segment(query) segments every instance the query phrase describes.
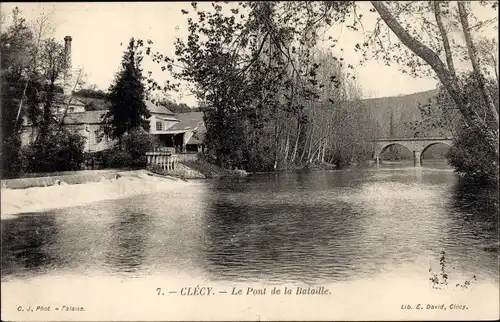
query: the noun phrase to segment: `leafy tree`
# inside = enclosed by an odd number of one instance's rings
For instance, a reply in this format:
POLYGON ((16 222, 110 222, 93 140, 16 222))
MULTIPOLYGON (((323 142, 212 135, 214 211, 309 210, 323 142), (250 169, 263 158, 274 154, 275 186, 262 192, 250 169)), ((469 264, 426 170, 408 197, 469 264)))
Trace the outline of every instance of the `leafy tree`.
POLYGON ((123 56, 122 63, 122 69, 117 73, 115 81, 110 87, 108 99, 110 103, 110 107, 104 118, 104 132, 112 138, 118 138, 120 142, 124 134, 133 130, 139 128, 149 131, 149 122, 150 114, 145 103, 145 90, 144 86, 141 65, 142 59, 142 53, 138 49, 141 45, 141 41, 136 41, 131 37, 128 47, 123 56))
MULTIPOLYGON (((255 150, 251 146, 265 145, 275 159, 274 166, 289 163, 289 150, 296 162, 310 162, 325 154, 325 139, 314 140, 317 134, 326 130, 318 127, 316 121, 319 89, 323 86, 317 79, 319 65, 314 60, 316 42, 329 27, 341 25, 353 31, 364 31, 365 42, 354 45, 354 50, 363 52, 361 63, 372 58, 381 59, 386 65, 397 64, 402 72, 415 76, 435 76, 442 84, 467 127, 473 128, 498 159, 498 112, 489 90, 473 33, 489 23, 474 16, 473 6, 490 6, 497 11, 497 3, 484 1, 473 3, 468 1, 450 2, 435 1, 393 2, 371 1, 370 12, 378 14, 378 19, 372 32, 364 30, 358 1, 278 2, 251 2, 229 3, 226 11, 221 3, 212 3, 213 11, 199 10, 196 3, 191 4, 193 11, 183 10, 183 14, 196 16, 198 20, 188 17, 189 35, 186 41, 178 40, 176 44, 177 61, 158 53, 152 55, 154 60, 166 63, 165 69, 171 71, 180 67, 180 72, 172 72, 176 78, 196 84, 197 98, 209 108, 205 112, 208 142, 225 142, 215 159, 228 154, 239 155, 240 144, 246 144, 248 150, 243 155, 255 150), (477 113, 456 67, 458 60, 470 64, 485 110, 482 114, 477 113), (230 144, 222 134, 227 129, 229 119, 235 127, 235 141, 230 144), (295 145, 299 149, 290 149, 290 134, 290 127, 296 126, 295 145), (271 133, 270 128, 274 128, 274 139, 261 140, 271 133), (257 130, 244 132, 252 123, 257 130), (297 119, 294 125, 282 119, 297 119), (241 92, 231 87, 246 89, 241 92), (242 141, 240 132, 247 139, 242 141)), ((342 67, 354 68, 342 58, 334 57, 342 67)), ((328 37, 332 48, 337 46, 338 39, 328 37)), ((214 152, 219 148, 215 145, 208 149, 214 152)))
POLYGON ((1 52, 0 58, 1 80, 1 87, 2 140, 1 162, 2 166, 2 177, 9 177, 16 176, 21 170, 21 153, 20 122, 16 122, 20 101, 22 97, 26 82, 26 76, 30 61, 30 50, 32 49, 33 35, 17 6, 12 13, 13 21, 12 25, 2 31, 0 44, 1 52))
MULTIPOLYGON (((243 167, 249 170, 270 170, 325 160, 328 148, 334 143, 330 139, 334 135, 331 125, 320 121, 329 113, 327 106, 346 98, 341 96, 342 90, 334 90, 344 85, 338 79, 340 75, 326 74, 329 67, 326 63, 315 60, 319 53, 316 45, 319 35, 307 26, 311 21, 293 21, 286 11, 290 4, 273 2, 252 2, 240 4, 230 10, 231 14, 225 14, 221 3, 212 3, 213 11, 198 10, 196 3, 191 4, 198 21, 188 17, 189 33, 186 41, 178 39, 176 43, 176 60, 157 53, 151 55, 154 61, 165 63, 164 69, 171 71, 176 79, 195 84, 193 91, 201 103, 207 130, 205 141, 209 159, 223 167, 243 167), (300 33, 290 27, 291 22, 302 29, 300 33)), ((315 4, 302 3, 305 7, 318 9, 315 4)), ((150 78, 151 87, 155 89, 155 83, 150 78)), ((337 9, 343 5, 334 5, 337 9)), ((175 84, 169 87, 175 90, 175 84)))
POLYGON ((79 170, 84 160, 84 155, 85 139, 77 133, 73 133, 65 129, 58 131, 56 127, 48 131, 44 141, 38 140, 23 148, 23 157, 22 162, 24 172, 51 172, 79 170))
POLYGON ((102 90, 91 87, 87 88, 85 88, 75 91, 74 94, 76 96, 87 98, 104 99, 102 100, 107 99, 108 95, 107 93, 102 90))
POLYGON ((52 38, 46 38, 44 32, 48 23, 48 16, 41 16, 38 20, 34 29, 29 28, 25 19, 21 17, 21 12, 16 8, 13 12, 13 24, 1 34, 2 104, 2 162, 4 166, 2 176, 14 177, 19 175, 21 171, 34 171, 66 168, 61 163, 60 157, 64 155, 68 157, 68 166, 79 165, 79 161, 73 162, 73 156, 82 155, 83 146, 76 142, 80 142, 84 139, 77 134, 62 132, 58 129, 54 111, 54 104, 58 95, 62 90, 60 83, 68 68, 63 45, 52 38), (32 139, 29 145, 21 151, 21 136, 23 118, 32 127, 32 139), (43 156, 45 166, 38 162, 43 156), (54 166, 49 166, 49 162, 54 162, 54 166))
POLYGON ((137 128, 131 130, 124 135, 122 141, 122 147, 117 145, 108 154, 106 165, 117 168, 144 168, 147 164, 147 160, 146 153, 160 146, 157 137, 145 132, 142 128, 137 128))

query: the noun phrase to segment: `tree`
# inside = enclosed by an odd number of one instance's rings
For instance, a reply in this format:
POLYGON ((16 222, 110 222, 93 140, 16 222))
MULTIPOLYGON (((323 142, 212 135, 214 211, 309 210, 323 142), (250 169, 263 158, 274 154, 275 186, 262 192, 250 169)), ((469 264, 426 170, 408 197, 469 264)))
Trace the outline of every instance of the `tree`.
POLYGON ((19 105, 25 89, 27 71, 30 63, 30 52, 32 49, 33 35, 17 6, 12 13, 12 25, 2 31, 0 44, 1 52, 0 58, 1 80, 1 87, 2 141, 1 159, 2 167, 2 177, 11 177, 16 175, 21 171, 20 152, 21 143, 20 132, 20 123, 16 121, 19 105))
POLYGON ((2 176, 14 177, 19 175, 21 171, 35 171, 49 168, 35 164, 42 155, 45 163, 54 161, 54 168, 64 168, 57 156, 68 155, 68 164, 76 164, 79 168, 80 162, 72 162, 74 156, 78 160, 83 148, 83 138, 77 134, 66 132, 58 133, 58 123, 55 117, 54 108, 58 94, 62 92, 60 82, 68 67, 63 45, 52 38, 48 37, 46 32, 49 24, 49 16, 45 15, 40 16, 32 29, 23 17, 17 7, 13 12, 13 23, 1 36, 2 102, 2 162, 4 166, 2 176), (23 119, 31 126, 33 139, 26 148, 21 151, 21 133, 23 119), (38 158, 25 157, 31 150, 38 158))
MULTIPOLYGON (((200 99, 212 108, 225 99, 232 100, 234 96, 226 98, 227 93, 235 90, 224 83, 243 86, 246 90, 232 106, 211 114, 221 116, 220 127, 226 126, 225 117, 239 110, 273 120, 274 139, 269 148, 275 158, 274 167, 282 161, 287 164, 289 151, 300 154, 299 162, 308 162, 316 158, 315 149, 320 144, 314 138, 318 133, 316 116, 318 111, 312 107, 318 100, 319 83, 316 77, 319 65, 314 62, 315 46, 322 32, 335 25, 342 25, 354 31, 364 29, 358 3, 351 1, 323 1, 319 2, 248 2, 233 4, 223 14, 222 4, 212 4, 213 12, 198 10, 196 3, 192 4, 197 21, 189 16, 188 21, 190 33, 186 42, 178 40, 176 53, 179 59, 175 60, 160 54, 152 54, 154 60, 166 63, 166 70, 172 71, 174 67, 180 67, 184 71, 172 73, 179 79, 197 84, 200 99), (296 149, 290 149, 290 123, 281 120, 291 117, 297 119, 296 149), (244 98, 246 93, 252 93, 254 100, 244 98), (257 80, 257 84, 251 82, 250 75, 257 80)), ((423 75, 434 75, 443 85, 466 126, 476 129, 487 147, 493 151, 492 155, 498 155, 498 112, 487 86, 472 30, 481 30, 489 21, 480 21, 474 17, 470 2, 459 2, 444 11, 445 2, 398 2, 371 1, 372 11, 379 15, 373 32, 365 32, 366 38, 363 43, 355 45, 354 51, 363 51, 363 60, 370 59, 367 52, 389 65, 396 62, 402 71, 416 77, 423 75), (486 112, 478 113, 469 97, 456 67, 457 59, 471 64, 486 112), (449 31, 460 32, 465 42, 460 43, 449 31)), ((256 123, 258 130, 246 144, 258 141, 269 134, 266 122, 261 119, 256 123)), ((340 57, 335 57, 341 67, 354 68, 340 57)), ((332 48, 337 45, 338 39, 329 38, 332 48)), ((481 1, 478 5, 488 5, 487 1, 481 1)), ((354 75, 347 73, 344 80, 354 75)), ((183 14, 189 15, 188 10, 183 10, 183 14)))
MULTIPOLYGON (((486 139, 496 146, 496 142, 492 141, 498 131, 498 112, 495 106, 490 93, 486 88, 485 79, 477 55, 477 50, 471 34, 469 22, 469 11, 466 7, 465 3, 461 1, 457 1, 458 15, 466 44, 467 51, 473 70, 474 74, 477 79, 485 103, 489 110, 489 119, 482 119, 475 114, 471 104, 457 76, 453 61, 453 54, 449 45, 448 36, 444 30, 440 28, 440 36, 446 56, 446 63, 443 62, 438 54, 421 41, 414 37, 402 26, 391 12, 385 3, 377 1, 371 1, 372 4, 379 14, 381 18, 405 46, 429 65, 435 73, 452 98, 464 118, 464 120, 469 127, 477 127, 480 133, 484 133, 486 139)), ((437 4, 434 9, 437 23, 440 24, 441 18, 440 8, 437 4)))
POLYGON ((102 90, 98 89, 94 87, 90 87, 88 88, 83 88, 78 90, 74 92, 74 95, 81 97, 87 98, 104 99, 102 100, 107 99, 107 93, 102 90))
MULTIPOLYGON (((499 83, 498 49, 498 42, 494 38, 490 39, 486 38, 483 38, 478 41, 477 47, 479 56, 481 57, 486 66, 484 66, 493 69, 495 76, 497 87, 499 83)), ((485 70, 485 74, 490 74, 490 70, 485 70)))
MULTIPOLYGON (((462 83, 455 67, 454 58, 448 34, 444 27, 441 9, 439 2, 434 2, 432 8, 438 28, 435 38, 439 40, 445 55, 445 63, 441 58, 438 50, 433 50, 422 41, 410 34, 409 30, 405 29, 395 16, 383 2, 371 1, 381 18, 405 46, 418 57, 427 63, 435 73, 459 112, 463 121, 458 139, 450 156, 455 156, 449 160, 459 172, 468 171, 491 174, 490 165, 495 164, 498 159, 498 129, 499 125, 498 106, 494 101, 479 57, 477 45, 472 36, 472 28, 469 20, 472 15, 470 2, 458 1, 456 5, 457 9, 455 17, 456 25, 461 27, 462 35, 465 40, 465 55, 472 67, 471 80, 462 83), (478 154, 477 148, 472 142, 480 144, 484 160, 477 162, 472 161, 478 154), (479 90, 480 96, 471 94, 467 88, 471 83, 476 85, 479 90), (462 139, 464 132, 468 136, 466 144, 462 139), (475 165, 475 167, 463 166, 464 162, 475 165), (472 100, 472 96, 476 96, 476 100, 472 100), (478 105, 478 98, 481 106, 478 105)), ((493 3, 492 8, 496 8, 497 4, 493 3)), ((496 180, 496 176, 489 179, 496 180)))
MULTIPOLYGON (((354 105, 344 108, 334 109, 350 98, 356 99, 355 89, 344 77, 342 62, 335 61, 335 57, 323 56, 316 46, 318 34, 310 25, 313 20, 301 19, 295 21, 287 14, 288 9, 308 8, 317 11, 318 4, 302 3, 297 8, 295 3, 275 2, 251 2, 231 5, 230 14, 225 14, 221 4, 212 3, 212 11, 198 9, 196 3, 192 4, 196 20, 188 17, 189 33, 186 41, 178 39, 176 43, 176 60, 159 53, 151 53, 149 40, 147 49, 154 61, 165 64, 163 69, 171 72, 176 79, 194 84, 194 92, 201 104, 207 130, 205 141, 209 158, 223 167, 242 167, 248 170, 258 171, 292 167, 337 159, 339 153, 343 153, 347 163, 357 158, 359 142, 349 144, 349 148, 335 147, 335 125, 328 121, 328 116, 335 116, 335 122, 350 121, 365 124, 361 107, 354 105), (348 109, 356 110, 355 117, 348 117, 348 109), (290 27, 291 22, 300 28, 300 32, 290 27), (334 72, 329 72, 334 65, 334 72)), ((343 132, 342 138, 349 136, 362 141, 362 135, 353 135, 352 126, 351 133, 343 132)), ((152 88, 158 87, 153 80, 149 79, 152 88)), ((335 4, 335 8, 342 10, 343 4, 335 4)), ((170 88, 175 89, 173 83, 170 88)))
POLYGON ((109 110, 105 113, 103 131, 112 138, 117 138, 120 142, 124 134, 139 128, 149 131, 149 122, 150 114, 145 103, 145 90, 144 86, 141 65, 142 59, 142 52, 137 49, 142 45, 140 41, 137 42, 131 37, 128 47, 123 56, 122 63, 122 69, 117 73, 114 84, 110 86, 108 98, 110 105, 109 110))

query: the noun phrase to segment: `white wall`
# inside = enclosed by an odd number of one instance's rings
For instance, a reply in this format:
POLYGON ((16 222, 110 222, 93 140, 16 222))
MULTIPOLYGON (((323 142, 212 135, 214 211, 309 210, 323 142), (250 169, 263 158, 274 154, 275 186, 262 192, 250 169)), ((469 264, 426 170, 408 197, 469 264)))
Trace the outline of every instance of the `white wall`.
POLYGON ((164 120, 161 115, 158 115, 152 114, 150 118, 150 133, 155 134, 160 134, 167 130, 174 125, 178 123, 177 121, 164 120), (156 128, 156 121, 162 121, 162 131, 157 131, 156 128))

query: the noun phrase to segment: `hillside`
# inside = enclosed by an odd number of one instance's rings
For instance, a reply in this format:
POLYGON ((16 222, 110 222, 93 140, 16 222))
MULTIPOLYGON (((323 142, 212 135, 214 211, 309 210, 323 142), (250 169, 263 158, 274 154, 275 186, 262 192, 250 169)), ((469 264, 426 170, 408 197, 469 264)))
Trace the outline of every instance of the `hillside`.
MULTIPOLYGON (((363 99, 362 102, 370 111, 377 124, 377 137, 404 137, 427 136, 434 136, 449 135, 448 131, 444 129, 427 130, 421 129, 412 129, 409 123, 422 120, 419 105, 425 105, 429 104, 433 107, 437 107, 437 90, 426 91, 405 95, 390 97, 375 98, 363 99)), ((387 150, 390 159, 411 157, 410 151, 398 146, 387 150)), ((434 154, 442 154, 444 147, 436 146, 434 154)))
MULTIPOLYGON (((436 107, 437 102, 436 98, 438 93, 437 89, 422 92, 399 96, 364 99, 362 101, 370 110, 378 125, 378 137, 385 137, 391 136, 400 137, 414 137, 417 132, 409 127, 410 122, 421 120, 419 104, 424 105, 429 104, 436 107), (392 115, 392 131, 391 128, 391 113, 392 115)), ((432 132, 426 131, 420 135, 430 136, 439 135, 439 131, 434 131, 432 132)), ((421 128, 419 132, 424 132, 421 128)))

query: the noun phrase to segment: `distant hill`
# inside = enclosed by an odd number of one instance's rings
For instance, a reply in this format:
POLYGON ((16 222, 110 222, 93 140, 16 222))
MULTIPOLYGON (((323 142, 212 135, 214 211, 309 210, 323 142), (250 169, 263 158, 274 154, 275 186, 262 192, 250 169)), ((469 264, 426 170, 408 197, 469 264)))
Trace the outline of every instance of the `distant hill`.
MULTIPOLYGON (((363 99, 362 102, 369 110, 378 125, 377 128, 377 137, 404 137, 427 136, 438 136, 451 134, 445 129, 435 129, 431 130, 417 129, 412 129, 409 123, 422 120, 419 105, 425 105, 430 104, 432 108, 437 106, 437 100, 438 90, 431 90, 405 95, 389 97, 363 99)), ((412 159, 412 152, 403 147, 395 145, 389 148, 384 154, 383 159, 412 159)), ((434 149, 430 149, 426 154, 425 158, 443 157, 447 147, 438 145, 434 149)))
POLYGON ((385 137, 393 136, 398 137, 415 137, 418 131, 421 136, 439 136, 444 129, 440 129, 431 131, 420 129, 414 130, 410 128, 409 123, 422 120, 420 115, 419 104, 424 105, 429 104, 432 106, 437 106, 437 100, 438 90, 431 90, 405 95, 389 97, 363 99, 362 102, 370 111, 378 124, 378 137, 385 137), (391 117, 392 119, 392 130, 391 127, 391 117))

